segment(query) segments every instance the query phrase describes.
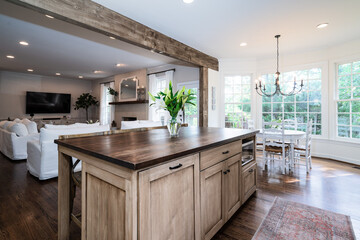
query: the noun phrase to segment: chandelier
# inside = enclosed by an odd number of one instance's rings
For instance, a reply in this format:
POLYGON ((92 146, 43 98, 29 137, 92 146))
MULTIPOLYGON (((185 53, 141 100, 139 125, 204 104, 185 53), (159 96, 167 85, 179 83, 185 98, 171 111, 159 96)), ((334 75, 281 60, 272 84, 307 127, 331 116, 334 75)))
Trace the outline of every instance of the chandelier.
POLYGON ((257 93, 261 96, 271 97, 277 94, 278 95, 289 96, 294 95, 300 92, 302 89, 304 85, 303 84, 303 80, 301 80, 300 88, 297 87, 296 78, 294 78, 294 85, 292 91, 291 91, 288 93, 284 93, 280 88, 280 84, 279 79, 280 75, 279 68, 279 41, 280 35, 276 35, 275 37, 277 40, 277 70, 275 74, 276 77, 275 82, 275 91, 272 93, 266 93, 266 89, 265 84, 264 82, 263 85, 260 78, 259 81, 256 81, 256 85, 255 89, 257 93))

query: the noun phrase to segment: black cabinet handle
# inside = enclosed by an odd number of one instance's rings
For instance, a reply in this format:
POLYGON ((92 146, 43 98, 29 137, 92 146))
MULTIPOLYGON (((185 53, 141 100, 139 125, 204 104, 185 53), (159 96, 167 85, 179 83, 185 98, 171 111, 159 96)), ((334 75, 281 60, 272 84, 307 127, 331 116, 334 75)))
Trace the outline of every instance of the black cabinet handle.
POLYGON ((227 171, 229 174, 230 170, 230 169, 228 169, 227 171))
POLYGON ((253 169, 251 169, 250 168, 249 173, 251 173, 255 170, 253 169))
POLYGON ((228 149, 227 151, 221 153, 224 154, 228 154, 229 153, 228 149))
POLYGON ((222 172, 225 174, 227 174, 227 171, 222 172))
POLYGON ((179 164, 173 167, 169 167, 170 170, 172 170, 182 167, 182 165, 180 162, 179 164))

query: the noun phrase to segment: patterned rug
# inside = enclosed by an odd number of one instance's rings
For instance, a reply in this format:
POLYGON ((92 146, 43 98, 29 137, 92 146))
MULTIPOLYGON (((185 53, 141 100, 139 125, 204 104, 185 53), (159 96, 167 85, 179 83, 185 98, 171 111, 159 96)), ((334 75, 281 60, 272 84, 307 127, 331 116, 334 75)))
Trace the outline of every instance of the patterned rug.
POLYGON ((350 217, 345 215, 340 214, 309 206, 299 203, 288 201, 277 197, 265 218, 252 239, 255 240, 298 240, 322 239, 331 240, 356 240, 353 230, 350 217))

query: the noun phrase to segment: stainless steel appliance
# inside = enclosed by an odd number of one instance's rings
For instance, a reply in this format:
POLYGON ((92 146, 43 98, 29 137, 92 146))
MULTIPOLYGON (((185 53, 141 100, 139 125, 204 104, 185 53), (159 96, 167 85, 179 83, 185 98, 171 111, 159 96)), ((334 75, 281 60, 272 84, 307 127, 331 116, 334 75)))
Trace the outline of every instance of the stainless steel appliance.
POLYGON ((244 139, 242 145, 242 165, 245 165, 250 162, 254 160, 255 148, 254 140, 252 138, 250 139, 244 139))

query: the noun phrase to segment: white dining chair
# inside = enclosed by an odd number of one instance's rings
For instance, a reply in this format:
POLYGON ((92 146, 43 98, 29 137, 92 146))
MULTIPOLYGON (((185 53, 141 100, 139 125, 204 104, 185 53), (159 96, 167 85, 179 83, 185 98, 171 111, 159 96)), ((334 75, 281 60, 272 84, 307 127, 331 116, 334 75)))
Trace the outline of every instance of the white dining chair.
POLYGON ((294 165, 305 165, 306 167, 306 172, 309 173, 309 169, 313 168, 312 167, 311 147, 312 137, 312 120, 310 120, 307 124, 305 141, 303 145, 297 145, 294 147, 295 157, 294 161, 294 165), (305 163, 302 162, 306 161, 305 162, 305 163))
POLYGON ((287 119, 283 120, 284 125, 284 129, 287 130, 297 130, 297 123, 296 119, 287 119))
POLYGON ((275 156, 279 156, 280 164, 281 169, 283 174, 285 174, 285 170, 289 168, 291 154, 290 153, 290 146, 285 143, 284 126, 284 122, 280 123, 272 122, 263 122, 263 130, 262 128, 263 134, 263 168, 265 171, 265 167, 268 166, 270 161, 274 161, 276 160, 275 156))

